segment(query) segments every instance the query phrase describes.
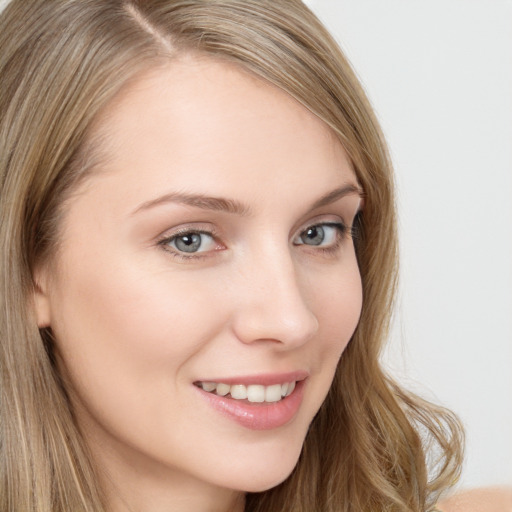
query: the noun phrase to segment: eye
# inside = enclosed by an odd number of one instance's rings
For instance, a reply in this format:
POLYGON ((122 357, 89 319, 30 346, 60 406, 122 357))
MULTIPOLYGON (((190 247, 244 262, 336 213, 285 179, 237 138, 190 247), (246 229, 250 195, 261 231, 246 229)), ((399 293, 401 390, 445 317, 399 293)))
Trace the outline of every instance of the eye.
POLYGON ((208 233, 197 231, 187 231, 172 236, 160 241, 160 244, 177 252, 190 254, 193 253, 200 253, 210 251, 215 249, 217 245, 212 235, 208 233))
POLYGON ((318 224, 309 227, 300 233, 292 242, 296 245, 304 245, 324 247, 335 246, 337 245, 342 235, 346 233, 346 227, 340 223, 324 223, 318 224))

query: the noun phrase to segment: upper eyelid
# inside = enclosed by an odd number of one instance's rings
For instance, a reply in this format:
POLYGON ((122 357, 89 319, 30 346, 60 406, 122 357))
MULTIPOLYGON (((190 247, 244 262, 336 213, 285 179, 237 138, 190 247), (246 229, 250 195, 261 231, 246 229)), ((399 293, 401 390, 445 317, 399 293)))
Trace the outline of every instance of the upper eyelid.
POLYGON ((299 228, 295 230, 292 239, 296 237, 299 234, 312 227, 324 224, 325 225, 333 225, 340 224, 349 230, 350 226, 350 223, 346 221, 344 217, 338 214, 334 215, 330 215, 330 219, 325 215, 320 215, 306 222, 301 224, 299 228))
POLYGON ((157 241, 167 240, 183 235, 191 233, 199 233, 209 235, 215 238, 220 237, 218 230, 211 226, 205 228, 206 223, 200 223, 200 226, 186 225, 186 224, 176 228, 171 228, 164 231, 159 235, 156 238, 157 241))
POLYGON ((326 221, 314 222, 306 225, 298 230, 295 236, 301 234, 309 229, 313 227, 322 226, 327 226, 334 227, 341 226, 344 228, 348 228, 348 225, 342 220, 332 220, 330 221, 326 221))
MULTIPOLYGON (((155 238, 158 243, 183 235, 190 233, 199 233, 211 236, 218 241, 222 241, 224 237, 223 233, 212 225, 207 223, 198 222, 198 223, 185 224, 176 228, 167 229, 155 238)), ((342 215, 336 214, 330 214, 330 218, 326 218, 326 213, 315 217, 306 222, 301 223, 301 225, 293 231, 292 240, 304 231, 316 225, 329 224, 341 224, 348 229, 350 228, 350 223, 345 220, 342 215)), ((355 220, 357 214, 354 217, 355 220)))

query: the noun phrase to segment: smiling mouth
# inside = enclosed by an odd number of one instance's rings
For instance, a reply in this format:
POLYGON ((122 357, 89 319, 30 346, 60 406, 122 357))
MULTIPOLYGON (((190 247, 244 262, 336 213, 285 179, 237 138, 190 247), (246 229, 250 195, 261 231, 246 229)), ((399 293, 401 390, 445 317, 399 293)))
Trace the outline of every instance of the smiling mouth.
POLYGON ((236 384, 230 385, 230 384, 211 382, 199 382, 193 383, 198 387, 209 393, 237 400, 245 400, 251 403, 273 403, 278 402, 289 396, 294 390, 296 385, 296 381, 292 381, 281 384, 276 384, 267 386, 255 384, 250 385, 236 384))

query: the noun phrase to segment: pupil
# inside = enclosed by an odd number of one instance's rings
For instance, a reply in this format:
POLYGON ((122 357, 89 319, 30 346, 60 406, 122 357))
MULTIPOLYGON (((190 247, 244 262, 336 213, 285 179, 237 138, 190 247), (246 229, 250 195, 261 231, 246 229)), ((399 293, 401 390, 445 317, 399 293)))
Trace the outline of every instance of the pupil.
POLYGON ((315 226, 310 228, 306 232, 306 239, 305 243, 307 243, 310 245, 320 245, 323 241, 325 236, 323 228, 319 226, 315 226))
POLYGON ((201 236, 198 234, 186 234, 188 235, 183 235, 177 238, 175 243, 177 248, 181 251, 186 252, 194 252, 198 250, 201 244, 201 236))

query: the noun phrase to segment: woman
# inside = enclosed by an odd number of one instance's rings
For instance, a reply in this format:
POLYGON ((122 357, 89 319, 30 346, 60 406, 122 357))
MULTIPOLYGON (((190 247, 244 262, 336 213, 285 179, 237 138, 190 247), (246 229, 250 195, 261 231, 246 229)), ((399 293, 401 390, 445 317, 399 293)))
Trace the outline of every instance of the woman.
POLYGON ((394 295, 397 256, 392 175, 383 138, 364 93, 342 53, 310 11, 300 1, 13 0, 0 20, 1 131, 2 349, 2 510, 74 511, 295 511, 429 510, 460 472, 462 434, 454 416, 400 389, 380 368, 379 356, 386 333, 394 295))

